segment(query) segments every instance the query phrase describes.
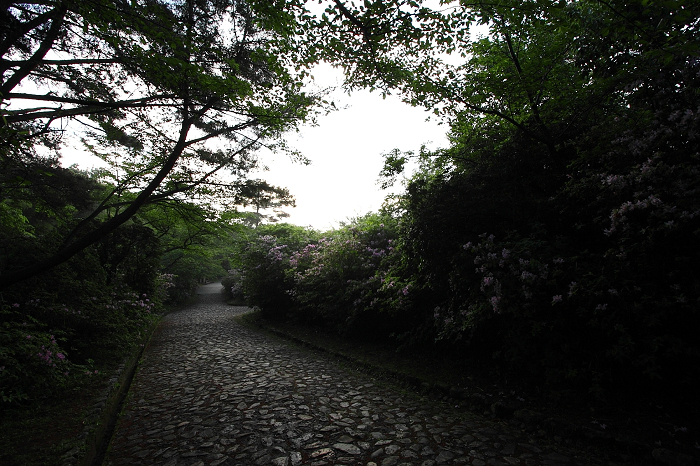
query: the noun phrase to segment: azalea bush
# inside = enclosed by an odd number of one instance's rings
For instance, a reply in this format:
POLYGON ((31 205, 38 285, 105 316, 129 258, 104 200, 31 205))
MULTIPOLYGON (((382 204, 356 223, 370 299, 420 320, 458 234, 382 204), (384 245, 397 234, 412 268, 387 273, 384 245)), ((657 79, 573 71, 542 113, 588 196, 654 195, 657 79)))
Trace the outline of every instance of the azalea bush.
MULTIPOLYGON (((513 232, 502 239, 484 234, 454 250, 449 268, 445 273, 447 293, 438 293, 433 289, 424 291, 430 299, 423 312, 431 311, 438 340, 469 358, 493 363, 513 376, 534 377, 551 387, 587 392, 596 397, 616 396, 622 393, 660 393, 670 389, 688 396, 699 377, 700 353, 693 329, 697 328, 699 296, 697 282, 700 276, 694 251, 658 257, 626 248, 624 242, 605 234, 601 227, 598 244, 573 243, 565 238, 546 239, 544 234, 523 237, 513 232)), ((657 249, 670 251, 689 243, 658 244, 657 249)))
POLYGON ((502 212, 503 199, 486 184, 459 191, 436 181, 424 197, 422 191, 409 192, 403 237, 409 248, 404 251, 415 283, 424 284, 420 308, 414 307, 413 312, 431 316, 438 339, 470 358, 494 363, 503 370, 548 382, 551 387, 574 389, 600 397, 632 393, 666 393, 670 390, 689 396, 699 377, 700 350, 693 329, 700 325, 700 252, 695 247, 700 229, 698 159, 691 154, 666 153, 660 150, 636 153, 644 147, 626 138, 609 145, 610 152, 586 160, 586 167, 575 164, 560 191, 541 201, 540 216, 513 218, 508 229, 503 221, 472 221, 485 211, 502 212), (432 221, 439 206, 462 204, 464 210, 432 221), (479 235, 473 231, 480 226, 492 227, 491 233, 479 235))
POLYGON ((262 226, 255 230, 232 262, 239 266, 232 269, 222 283, 230 296, 243 296, 248 304, 260 308, 266 318, 275 319, 284 318, 291 309, 291 280, 288 276, 289 258, 300 248, 316 239, 316 232, 286 224, 262 226))
POLYGON ((37 398, 51 396, 104 368, 119 362, 143 340, 148 329, 163 311, 174 276, 166 274, 158 274, 156 270, 142 269, 139 276, 148 278, 148 283, 142 282, 137 289, 131 285, 134 274, 128 272, 130 268, 143 267, 148 261, 125 260, 106 269, 100 265, 100 251, 92 249, 38 279, 3 292, 3 301, 1 305, 0 347, 0 392, 4 403, 28 403, 37 398))
POLYGON ((237 302, 245 302, 245 297, 243 284, 245 280, 245 272, 239 268, 235 269, 230 269, 227 275, 223 278, 221 282, 225 292, 232 301, 237 302))
POLYGON ((398 227, 397 220, 386 214, 371 214, 354 220, 322 236, 313 231, 299 232, 295 236, 281 235, 272 226, 269 232, 278 234, 261 234, 248 243, 241 255, 241 267, 231 270, 222 283, 232 297, 243 296, 249 305, 259 307, 267 318, 284 318, 324 327, 334 332, 385 338, 402 326, 395 324, 403 319, 400 310, 407 308, 414 285, 392 271, 393 265, 401 259, 397 249, 398 227))
POLYGON ((569 252, 560 241, 549 242, 535 237, 524 237, 512 233, 501 241, 493 235, 482 234, 472 242, 465 243, 455 252, 447 280, 452 293, 442 296, 433 294, 434 304, 433 317, 438 339, 469 355, 470 359, 491 361, 514 376, 529 376, 536 374, 547 382, 560 387, 578 388, 591 382, 601 368, 596 366, 601 353, 609 349, 608 342, 590 324, 595 314, 608 308, 610 300, 587 286, 592 285, 579 276, 577 270, 581 259, 561 253, 569 252), (594 350, 590 346, 590 341, 599 342, 594 350))
POLYGON ((21 302, 7 303, 2 305, 2 325, 0 329, 0 393, 4 402, 13 403, 51 395, 86 376, 94 374, 94 361, 98 361, 101 366, 121 359, 144 337, 148 328, 162 309, 159 297, 140 294, 122 286, 90 296, 80 296, 80 300, 59 300, 58 296, 40 293, 40 297, 21 302))
POLYGON ((288 292, 289 285, 285 275, 288 264, 290 252, 288 244, 281 244, 275 236, 265 235, 249 246, 245 255, 245 263, 246 267, 245 278, 242 285, 247 301, 260 308, 265 316, 271 318, 277 318, 285 314, 289 309, 291 302, 288 292))
POLYGON ((396 258, 397 222, 390 217, 375 214, 359 218, 291 255, 289 262, 290 266, 287 276, 292 279, 293 286, 290 291, 294 301, 293 307, 298 318, 326 326, 340 332, 365 333, 380 333, 385 327, 392 298, 405 299, 409 292, 408 286, 399 288, 396 281, 386 279, 389 265, 396 258))
POLYGON ((67 353, 55 335, 47 332, 45 325, 30 316, 23 316, 18 313, 19 304, 15 303, 10 306, 4 306, 0 311, 3 320, 0 330, 0 398, 3 403, 15 403, 29 399, 30 394, 51 391, 64 385, 76 367, 67 358, 67 353))
POLYGON ((541 376, 554 387, 569 387, 595 394, 666 393, 671 389, 688 397, 699 378, 700 349, 693 330, 700 325, 700 251, 692 245, 697 244, 700 225, 700 157, 692 143, 699 135, 697 112, 683 107, 675 112, 664 110, 647 116, 646 126, 637 127, 619 117, 604 127, 593 128, 586 138, 595 138, 597 146, 567 167, 557 190, 547 189, 547 197, 529 205, 529 216, 503 216, 507 193, 523 189, 502 174, 489 183, 477 184, 477 178, 458 174, 428 180, 417 178, 407 194, 406 234, 417 281, 429 284, 423 313, 432 312, 439 339, 450 342, 472 357, 495 361, 510 372, 541 376), (434 216, 440 206, 463 206, 451 216, 434 216), (490 234, 477 235, 474 230, 480 227, 490 228, 490 234), (462 189, 455 189, 460 180, 472 180, 462 189), (498 220, 481 219, 489 210, 498 220), (600 135, 615 130, 617 137, 600 135))

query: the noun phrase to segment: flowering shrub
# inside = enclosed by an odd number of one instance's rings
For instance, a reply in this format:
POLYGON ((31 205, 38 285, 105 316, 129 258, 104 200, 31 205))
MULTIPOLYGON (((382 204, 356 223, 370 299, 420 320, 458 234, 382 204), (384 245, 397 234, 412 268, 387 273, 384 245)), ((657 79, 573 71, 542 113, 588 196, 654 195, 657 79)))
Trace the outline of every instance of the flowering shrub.
POLYGON ((139 341, 162 308, 160 302, 167 286, 168 277, 162 277, 161 286, 162 292, 153 299, 145 294, 139 294, 124 285, 96 288, 94 283, 82 281, 79 287, 64 290, 62 296, 38 291, 30 300, 4 304, 1 311, 2 321, 0 328, 0 392, 3 402, 12 403, 22 402, 40 396, 48 396, 79 380, 87 375, 94 376, 93 360, 102 364, 119 360, 139 341))
POLYGON ((285 315, 290 307, 291 301, 288 292, 288 280, 285 273, 289 265, 290 246, 281 242, 277 237, 270 235, 262 235, 250 242, 242 254, 242 265, 244 272, 237 270, 231 272, 226 282, 233 284, 238 282, 240 288, 236 290, 244 295, 247 303, 259 307, 266 318, 279 318, 285 315))
POLYGON ((376 215, 370 215, 359 219, 315 243, 310 243, 290 257, 288 275, 293 281, 293 288, 289 291, 294 300, 294 308, 298 317, 345 332, 368 332, 379 329, 377 324, 387 316, 382 316, 395 296, 397 301, 405 300, 410 291, 408 285, 398 288, 395 280, 387 280, 387 266, 395 256, 396 229, 394 220, 376 215))
POLYGON ((450 288, 456 292, 447 303, 436 308, 434 315, 441 338, 460 337, 465 332, 470 332, 478 328, 480 322, 505 314, 520 313, 534 307, 559 303, 562 297, 552 277, 558 275, 564 260, 558 257, 550 260, 533 257, 534 242, 516 242, 498 243, 493 235, 482 234, 477 243, 467 242, 457 256, 453 272, 449 278, 450 288))
POLYGON ((396 249, 397 229, 396 220, 384 215, 368 215, 320 238, 310 232, 292 239, 270 234, 262 234, 249 243, 242 254, 242 268, 231 270, 222 283, 232 296, 243 295, 249 304, 259 307, 267 317, 275 318, 286 317, 331 328, 335 331, 369 334, 388 334, 392 327, 389 323, 398 310, 409 302, 414 286, 390 271, 390 265, 400 257, 396 249))
POLYGON ((679 283, 663 285, 664 277, 647 277, 644 272, 646 265, 637 258, 631 262, 629 256, 613 251, 607 255, 580 251, 555 243, 514 236, 500 242, 492 235, 483 234, 477 241, 466 243, 456 255, 448 280, 452 294, 434 302, 433 316, 440 340, 468 342, 471 356, 495 357, 513 372, 541 374, 555 386, 583 387, 600 394, 613 388, 651 386, 669 377, 688 385, 697 375, 694 362, 697 358, 692 332, 684 326, 698 318, 688 297, 695 292, 690 284, 679 283), (683 373, 674 372, 687 365, 683 373))
POLYGON ((171 299, 171 290, 176 287, 176 282, 177 277, 175 274, 167 273, 160 273, 155 280, 154 287, 153 302, 157 305, 161 305, 171 299))
POLYGON ((30 316, 18 316, 19 304, 15 303, 10 306, 4 306, 0 312, 3 322, 0 328, 0 397, 3 403, 12 403, 29 399, 29 392, 49 391, 64 385, 69 376, 76 368, 67 358, 67 353, 56 339, 56 335, 48 333, 44 326, 30 316))
POLYGON ((578 272, 569 298, 580 307, 586 305, 586 325, 597 330, 607 349, 599 357, 608 363, 609 384, 621 384, 622 379, 633 380, 646 387, 673 387, 676 396, 693 393, 693 386, 700 378, 700 352, 694 330, 700 323, 698 304, 700 300, 700 251, 696 246, 700 229, 700 155, 697 144, 700 133, 700 113, 697 106, 697 96, 689 83, 697 80, 699 63, 695 60, 679 68, 672 78, 684 81, 682 86, 659 82, 653 93, 639 92, 639 99, 653 100, 647 111, 641 112, 633 107, 604 125, 594 128, 589 138, 595 138, 598 150, 572 165, 571 175, 556 201, 578 227, 569 236, 578 246, 578 272))
POLYGON ((222 284, 226 292, 231 299, 236 302, 244 302, 245 300, 244 288, 245 276, 245 272, 239 268, 229 270, 227 276, 222 279, 222 284))

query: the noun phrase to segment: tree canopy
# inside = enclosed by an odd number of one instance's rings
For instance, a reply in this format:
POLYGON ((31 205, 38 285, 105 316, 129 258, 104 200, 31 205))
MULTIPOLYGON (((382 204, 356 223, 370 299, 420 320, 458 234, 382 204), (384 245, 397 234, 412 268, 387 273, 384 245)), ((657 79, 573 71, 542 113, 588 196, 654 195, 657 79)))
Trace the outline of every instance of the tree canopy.
POLYGON ((322 14, 311 15, 302 0, 98 0, 9 3, 0 26, 2 81, 0 88, 0 284, 4 288, 0 310, 7 321, 0 328, 0 366, 12 368, 0 383, 0 396, 20 401, 47 373, 60 382, 68 376, 37 358, 39 348, 70 349, 78 364, 92 358, 94 345, 112 335, 122 347, 138 335, 167 287, 179 280, 182 298, 203 278, 231 270, 223 283, 235 298, 260 307, 267 317, 325 326, 330 331, 392 341, 404 348, 422 346, 506 377, 515 385, 551 389, 552 396, 652 406, 660 398, 684 411, 695 401, 700 369, 696 330, 700 323, 700 204, 700 14, 681 0, 518 0, 434 2, 415 0, 327 0, 322 14), (429 109, 450 128, 447 148, 388 153, 382 175, 391 181, 413 156, 420 164, 382 214, 370 214, 325 234, 286 224, 262 225, 261 209, 294 205, 289 191, 248 176, 262 147, 284 150, 283 134, 323 109, 323 98, 303 92, 309 66, 323 60, 345 68, 348 89, 367 88, 401 95, 406 102, 429 109), (108 168, 88 173, 58 165, 59 156, 77 136, 108 168), (52 328, 62 329, 66 343, 54 341, 52 328), (253 206, 255 215, 242 215, 235 206, 253 206), (51 267, 44 284, 35 276, 51 267))
POLYGON ((7 264, 0 281, 4 287, 62 262, 124 223, 146 204, 181 196, 235 197, 245 185, 245 176, 257 163, 256 151, 262 147, 285 149, 282 134, 313 116, 320 99, 301 90, 308 61, 298 40, 297 21, 306 13, 300 1, 257 2, 192 0, 127 2, 98 0, 85 2, 60 1, 10 2, 3 12, 0 48, 2 70, 0 136, 4 213, 18 208, 12 194, 19 191, 36 198, 42 188, 30 174, 60 171, 56 161, 70 136, 81 137, 90 151, 107 161, 113 188, 94 201, 93 208, 76 213, 63 227, 69 229, 62 244, 36 262, 7 264), (226 170, 236 181, 221 182, 215 175, 226 170), (103 215, 108 209, 115 209, 113 215, 103 215))
MULTIPOLYGON (((700 319, 700 257, 696 246, 700 232, 700 61, 700 17, 695 6, 679 0, 467 1, 432 3, 415 0, 333 1, 316 21, 310 51, 344 66, 350 88, 372 88, 401 95, 407 102, 430 109, 449 126, 449 146, 434 151, 388 152, 382 175, 390 179, 401 173, 410 157, 418 158, 419 168, 406 182, 406 190, 390 210, 399 218, 392 260, 364 270, 362 283, 344 280, 325 289, 333 280, 329 273, 338 259, 372 252, 374 245, 308 245, 313 257, 307 277, 296 274, 299 261, 277 243, 261 241, 257 257, 284 279, 275 285, 294 316, 304 318, 311 310, 333 309, 322 320, 348 331, 355 321, 346 317, 355 302, 367 315, 361 329, 386 327, 387 335, 412 344, 439 341, 471 361, 498 365, 510 377, 550 383, 555 390, 619 400, 660 396, 691 400, 698 380, 698 346, 693 331, 700 319), (353 299, 336 308, 327 304, 334 292, 353 299)), ((258 276, 242 274, 244 282, 258 276)))
POLYGON ((503 130, 517 131, 529 140, 541 145, 552 162, 564 166, 571 157, 570 145, 589 122, 614 117, 638 96, 647 95, 660 84, 659 79, 676 81, 663 83, 681 93, 691 85, 690 77, 681 70, 693 68, 699 50, 697 14, 683 1, 656 2, 643 0, 633 1, 501 1, 495 2, 443 1, 438 8, 427 8, 428 2, 412 0, 388 0, 358 3, 338 0, 328 6, 319 26, 324 31, 315 50, 322 56, 338 62, 346 69, 349 87, 376 87, 386 92, 398 92, 411 104, 424 106, 449 122, 464 148, 462 155, 482 146, 488 151, 493 149, 493 135, 503 130))

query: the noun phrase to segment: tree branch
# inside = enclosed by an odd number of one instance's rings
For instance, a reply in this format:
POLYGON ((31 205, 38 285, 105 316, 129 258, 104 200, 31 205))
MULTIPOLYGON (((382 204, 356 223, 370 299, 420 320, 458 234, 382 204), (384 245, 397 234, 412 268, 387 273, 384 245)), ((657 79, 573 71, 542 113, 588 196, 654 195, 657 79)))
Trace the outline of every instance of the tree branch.
POLYGON ((334 2, 340 11, 342 15, 347 19, 354 25, 360 29, 363 35, 364 39, 368 42, 371 37, 371 29, 367 26, 358 18, 350 12, 340 0, 334 0, 334 2))
POLYGON ((29 100, 47 101, 67 103, 72 103, 84 105, 112 107, 113 108, 122 105, 126 105, 133 106, 133 104, 147 103, 153 101, 178 97, 174 94, 165 94, 126 100, 109 102, 107 101, 89 100, 59 96, 47 94, 8 93, 7 98, 11 98, 29 100))
POLYGON ((0 88, 0 96, 6 95, 35 69, 40 62, 52 47, 55 41, 58 37, 67 11, 67 7, 63 2, 60 6, 53 10, 51 16, 52 22, 46 37, 45 37, 40 46, 28 61, 15 72, 0 88))
POLYGON ((551 155, 556 155, 556 150, 551 133, 541 118, 539 111, 539 107, 536 102, 529 87, 529 83, 525 82, 523 70, 518 57, 515 51, 510 34, 507 30, 505 26, 502 25, 503 33, 504 38, 505 38, 511 60, 512 60, 518 74, 519 79, 525 90, 532 113, 537 124, 542 130, 545 137, 540 139, 548 148, 551 155))
MULTIPOLYGON (((122 63, 122 59, 89 59, 85 58, 83 59, 52 60, 42 60, 38 61, 37 65, 71 65, 94 64, 113 64, 122 63)), ((10 66, 19 66, 28 63, 28 60, 7 60, 1 59, 0 63, 9 65, 10 66)))
MULTIPOLYGON (((52 19, 53 15, 56 13, 56 9, 42 13, 31 20, 21 24, 23 26, 15 28, 10 32, 2 43, 0 43, 0 56, 3 56, 8 53, 10 49, 18 39, 32 30, 52 19)), ((3 67, 2 71, 8 69, 3 67)))
MULTIPOLYGON (((66 103, 75 103, 81 106, 67 109, 59 108, 52 109, 42 112, 37 111, 48 107, 41 107, 29 109, 23 109, 12 111, 7 111, 4 117, 4 121, 0 121, 0 128, 8 123, 13 123, 36 120, 46 118, 54 120, 67 117, 95 114, 112 110, 128 108, 165 107, 173 105, 161 102, 155 104, 151 103, 177 96, 173 95, 162 95, 130 100, 109 102, 101 101, 95 101, 49 96, 44 100, 66 103)), ((16 98, 32 100, 41 100, 40 95, 33 99, 30 94, 21 94, 9 93, 16 98)))
MULTIPOLYGON (((0 275, 0 289, 5 288, 48 270, 65 262, 82 250, 97 242, 105 236, 118 228, 133 216, 149 199, 152 194, 172 170, 186 147, 187 136, 194 122, 194 118, 190 117, 182 121, 178 140, 160 170, 147 186, 125 210, 106 221, 94 230, 87 233, 61 249, 52 256, 45 260, 16 271, 9 275, 0 275)), ((186 98, 186 105, 189 103, 186 98)))

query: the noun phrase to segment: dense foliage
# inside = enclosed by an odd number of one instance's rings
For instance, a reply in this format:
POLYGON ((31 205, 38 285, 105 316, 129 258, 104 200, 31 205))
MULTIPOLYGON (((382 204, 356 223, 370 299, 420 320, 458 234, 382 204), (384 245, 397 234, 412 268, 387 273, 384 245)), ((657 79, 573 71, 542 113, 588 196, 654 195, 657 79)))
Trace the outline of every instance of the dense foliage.
MULTIPOLYGON (((0 287, 7 287, 59 265, 127 223, 143 206, 174 199, 215 197, 221 205, 235 205, 250 187, 246 175, 258 165, 258 149, 285 150, 283 134, 310 118, 321 104, 318 98, 302 90, 307 64, 295 24, 305 11, 297 0, 277 2, 273 7, 264 2, 214 1, 106 1, 68 2, 48 0, 28 3, 8 2, 3 6, 0 33, 0 165, 15 175, 4 178, 3 194, 40 188, 46 165, 52 165, 69 146, 82 140, 84 148, 107 163, 111 187, 72 214, 76 221, 65 225, 70 230, 51 248, 44 249, 30 261, 5 262, 0 277, 0 287), (226 181, 217 174, 230 172, 226 181)), ((281 189, 258 183, 256 195, 265 204, 285 194, 281 189)), ((16 218, 19 206, 3 201, 3 213, 16 218)), ((14 220, 9 224, 21 229, 21 222, 14 220)))
POLYGON ((5 2, 0 12, 0 307, 0 393, 4 404, 50 395, 80 374, 121 358, 138 340, 167 300, 187 299, 199 281, 218 278, 225 272, 226 240, 238 231, 236 206, 251 204, 263 208, 294 204, 289 192, 259 180, 248 180, 248 173, 258 165, 258 149, 287 150, 282 135, 312 117, 321 103, 302 89, 308 63, 298 42, 297 19, 306 14, 302 4, 294 0, 270 5, 264 2, 214 1, 97 1, 76 2, 47 0, 35 2, 5 2), (105 168, 89 174, 60 165, 62 154, 81 149, 101 159, 105 168), (213 200, 223 213, 205 206, 213 200))
POLYGON ((199 280, 230 271, 223 283, 233 296, 260 308, 266 317, 323 326, 338 333, 432 347, 550 388, 600 398, 669 395, 679 403, 690 402, 700 379, 700 349, 695 334, 700 325, 700 145, 700 17, 681 0, 458 2, 436 11, 416 0, 332 1, 320 17, 309 16, 301 2, 180 1, 99 2, 10 4, 3 13, 0 143, 0 284, 3 288, 0 354, 0 389, 5 402, 36 396, 32 389, 60 386, 71 373, 89 373, 91 361, 132 344, 166 296, 163 288, 173 282, 170 297, 185 298, 199 280), (397 202, 384 212, 369 214, 326 234, 288 225, 262 225, 262 209, 294 204, 287 191, 245 176, 257 164, 256 149, 276 143, 284 132, 310 117, 322 102, 302 90, 307 66, 323 58, 345 67, 349 88, 368 87, 399 93, 409 102, 430 109, 449 126, 449 146, 440 150, 387 154, 383 176, 395 178, 412 158, 419 164, 397 202), (85 147, 109 164, 104 172, 88 173, 59 167, 64 129, 58 122, 82 123, 85 147), (220 206, 249 205, 257 210, 246 217, 205 208, 208 199, 220 206), (216 172, 230 170, 234 181, 215 179, 216 172), (220 136, 226 139, 224 148, 211 143, 220 136))
MULTIPOLYGON (((46 397, 118 361, 137 344, 168 302, 174 303, 187 298, 200 280, 215 280, 225 272, 222 262, 226 251, 219 238, 235 234, 238 227, 197 205, 184 202, 163 202, 144 209, 121 227, 59 266, 3 291, 1 298, 0 355, 0 393, 3 403, 21 403, 39 396, 46 397)), ((2 225, 5 233, 0 240, 3 262, 30 262, 60 242, 84 204, 94 203, 105 190, 112 189, 95 175, 47 164, 44 184, 30 183, 24 190, 11 192, 4 200, 4 206, 14 206, 12 213, 5 210, 2 225), (40 188, 50 195, 36 194, 40 188)), ((2 179, 15 175, 3 172, 2 179)))
MULTIPOLYGON (((353 5, 336 2, 320 21, 326 32, 316 50, 323 56, 339 60, 346 67, 351 86, 374 86, 389 92, 399 89, 408 101, 434 110, 450 124, 450 147, 432 152, 388 154, 383 175, 394 177, 413 156, 419 164, 390 220, 369 217, 301 245, 257 242, 257 263, 275 265, 275 291, 284 301, 257 304, 264 309, 345 332, 392 336, 404 343, 447 346, 454 353, 544 384, 561 394, 567 391, 599 397, 671 396, 680 403, 692 402, 693 390, 700 380, 700 349, 695 334, 700 325, 700 258, 697 246, 700 232, 700 93, 698 12, 681 2, 618 1, 459 3, 439 12, 398 0, 353 5), (470 34, 470 24, 484 27, 481 38, 470 34)), ((257 280, 245 268, 243 283, 257 280)))

